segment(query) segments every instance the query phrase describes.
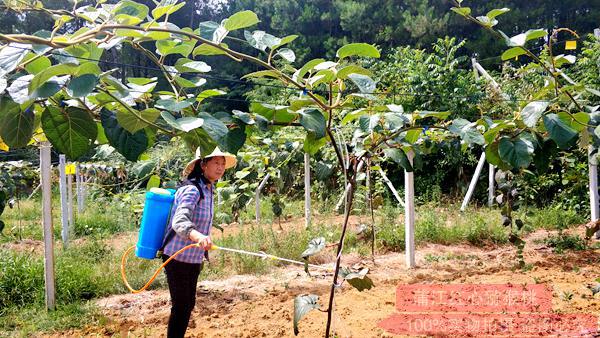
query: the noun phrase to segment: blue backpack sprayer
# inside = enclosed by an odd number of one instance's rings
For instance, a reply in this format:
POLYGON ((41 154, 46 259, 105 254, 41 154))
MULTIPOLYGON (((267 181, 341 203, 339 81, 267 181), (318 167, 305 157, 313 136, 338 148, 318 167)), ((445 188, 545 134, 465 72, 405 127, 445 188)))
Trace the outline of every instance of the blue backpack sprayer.
MULTIPOLYGON (((151 278, 142 288, 137 290, 132 288, 127 280, 125 272, 125 267, 129 253, 134 249, 137 257, 145 259, 154 259, 159 257, 162 250, 165 239, 166 229, 168 225, 175 196, 175 190, 171 189, 152 188, 145 195, 145 201, 137 244, 128 248, 122 256, 121 265, 121 276, 127 288, 133 293, 138 293, 143 291, 148 288, 164 267, 167 264, 178 255, 188 249, 200 245, 196 243, 188 245, 175 253, 159 267, 151 278)), ((304 262, 287 259, 267 254, 263 252, 252 252, 213 245, 210 250, 220 250, 255 256, 265 259, 272 259, 305 266, 304 262)), ((307 266, 331 271, 331 268, 311 264, 307 266)), ((170 231, 169 234, 174 236, 174 232, 170 231)))

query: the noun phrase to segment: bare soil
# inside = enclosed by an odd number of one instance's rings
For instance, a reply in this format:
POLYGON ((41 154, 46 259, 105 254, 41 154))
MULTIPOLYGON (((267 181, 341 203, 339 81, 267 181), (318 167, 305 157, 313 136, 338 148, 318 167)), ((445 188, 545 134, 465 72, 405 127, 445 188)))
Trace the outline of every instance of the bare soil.
MULTIPOLYGON (((417 268, 407 270, 404 253, 386 253, 377 256, 374 263, 369 257, 345 256, 343 265, 368 267, 375 287, 360 293, 347 284, 338 290, 335 302, 334 330, 339 337, 397 337, 379 328, 377 324, 394 313, 396 285, 417 283, 522 284, 544 283, 552 289, 554 313, 582 313, 600 315, 600 294, 593 295, 588 287, 600 276, 600 249, 569 252, 558 255, 539 241, 549 235, 548 231, 541 230, 528 235, 524 256, 531 269, 516 269, 516 254, 514 246, 479 248, 466 245, 448 246, 429 244, 417 246, 417 268)), ((294 337, 292 323, 294 298, 301 294, 318 294, 323 308, 327 306, 332 274, 313 274, 311 278, 304 273, 302 267, 288 266, 275 269, 267 275, 236 275, 223 280, 199 282, 196 303, 187 333, 188 337, 294 337)), ((83 329, 41 336, 48 337, 97 336, 131 337, 164 337, 169 313, 169 296, 167 290, 157 290, 136 294, 116 295, 95 302, 107 319, 105 323, 90 326, 83 329)), ((319 337, 325 334, 326 313, 311 311, 300 323, 300 337, 319 337)), ((283 222, 284 229, 303 226, 303 220, 283 222)), ((584 227, 570 231, 583 237, 584 227)), ((235 231, 235 225, 225 231, 235 231)), ((357 224, 359 219, 353 219, 351 223, 357 224)))

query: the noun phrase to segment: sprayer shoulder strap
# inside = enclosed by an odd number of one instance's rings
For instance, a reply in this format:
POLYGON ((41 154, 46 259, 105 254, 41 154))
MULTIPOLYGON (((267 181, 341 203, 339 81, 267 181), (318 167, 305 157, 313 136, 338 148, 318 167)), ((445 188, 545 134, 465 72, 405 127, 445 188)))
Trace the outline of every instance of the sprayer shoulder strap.
MULTIPOLYGON (((163 252, 165 247, 167 244, 175 235, 176 234, 172 227, 169 227, 169 230, 163 242, 163 244, 159 250, 159 254, 163 252)), ((200 195, 199 197, 198 204, 203 200, 204 196, 204 195, 203 191, 197 181, 190 181, 198 190, 200 195)), ((168 227, 170 223, 170 220, 173 215, 170 215, 169 218, 168 223, 168 227)), ((175 212, 171 209, 171 213, 175 212)))

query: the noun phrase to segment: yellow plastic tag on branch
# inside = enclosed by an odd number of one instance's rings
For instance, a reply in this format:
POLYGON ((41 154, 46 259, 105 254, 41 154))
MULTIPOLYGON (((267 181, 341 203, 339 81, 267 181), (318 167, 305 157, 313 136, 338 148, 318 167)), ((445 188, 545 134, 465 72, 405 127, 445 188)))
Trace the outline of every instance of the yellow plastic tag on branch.
POLYGON ((74 175, 76 170, 75 165, 73 164, 67 164, 65 168, 65 174, 68 175, 74 175))
POLYGON ((577 41, 575 40, 569 40, 571 41, 566 41, 565 48, 565 50, 576 50, 577 48, 577 41))
POLYGON ((8 145, 5 144, 2 140, 1 138, 0 141, 0 150, 3 151, 7 151, 5 152, 9 151, 9 149, 8 145))

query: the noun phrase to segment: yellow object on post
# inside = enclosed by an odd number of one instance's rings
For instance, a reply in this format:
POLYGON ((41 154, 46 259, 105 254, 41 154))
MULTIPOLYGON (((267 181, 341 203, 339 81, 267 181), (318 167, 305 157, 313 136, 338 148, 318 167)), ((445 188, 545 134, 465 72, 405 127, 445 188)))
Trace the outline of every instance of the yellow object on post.
POLYGON ((565 50, 576 50, 577 48, 577 41, 575 40, 569 40, 571 41, 566 41, 565 48, 565 50))
POLYGON ((75 164, 69 164, 65 166, 65 174, 68 175, 74 175, 76 172, 76 168, 75 164))

